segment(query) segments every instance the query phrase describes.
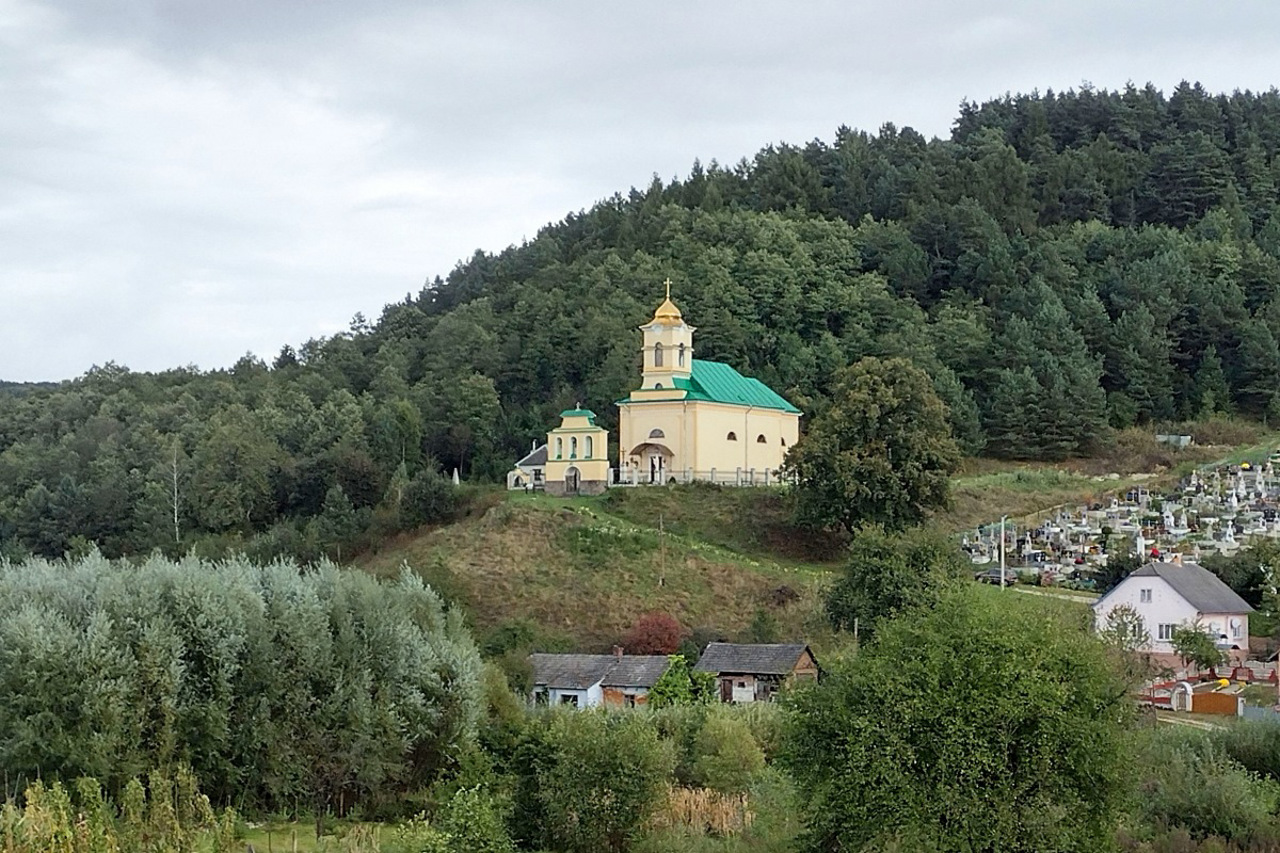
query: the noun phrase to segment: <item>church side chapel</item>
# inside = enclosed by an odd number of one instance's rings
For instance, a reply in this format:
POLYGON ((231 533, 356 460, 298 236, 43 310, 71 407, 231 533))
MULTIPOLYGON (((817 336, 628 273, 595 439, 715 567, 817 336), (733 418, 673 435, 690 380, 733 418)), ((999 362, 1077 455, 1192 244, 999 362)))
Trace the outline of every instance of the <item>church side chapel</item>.
MULTIPOLYGON (((638 328, 643 337, 641 385, 616 403, 619 408, 619 469, 609 469, 606 431, 595 424, 595 414, 582 406, 561 413, 562 424, 548 433, 544 469, 537 476, 550 494, 598 494, 610 485, 640 485, 700 481, 731 485, 754 485, 780 482, 780 469, 788 449, 798 440, 800 411, 760 381, 746 377, 727 364, 694 358, 694 329, 671 299, 670 280, 666 281, 666 296, 649 322, 638 328)), ((527 488, 535 481, 523 459, 507 479, 510 486, 527 488)))

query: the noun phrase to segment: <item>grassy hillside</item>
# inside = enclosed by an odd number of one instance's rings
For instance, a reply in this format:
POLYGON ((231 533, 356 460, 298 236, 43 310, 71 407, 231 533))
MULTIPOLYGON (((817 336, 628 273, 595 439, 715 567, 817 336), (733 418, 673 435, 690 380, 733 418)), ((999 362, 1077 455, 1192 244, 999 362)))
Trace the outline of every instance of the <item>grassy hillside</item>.
MULTIPOLYGON (((791 526, 785 491, 771 488, 726 488, 698 485, 614 490, 599 498, 558 499, 539 494, 493 492, 478 503, 468 517, 452 525, 397 537, 359 561, 366 570, 389 576, 407 562, 447 597, 464 608, 481 638, 503 631, 524 633, 545 649, 605 649, 620 639, 640 614, 657 610, 674 614, 686 628, 707 628, 731 638, 807 639, 821 643, 828 632, 820 607, 821 590, 841 561, 845 537, 799 530, 791 526)), ((953 533, 1008 515, 1016 519, 1063 505, 1083 503, 1141 482, 1150 487, 1169 485, 1197 464, 1265 457, 1280 437, 1253 427, 1219 435, 1200 425, 1206 444, 1178 452, 1155 444, 1150 434, 1122 433, 1111 456, 1080 460, 1054 467, 975 460, 954 478, 952 507, 934 516, 933 524, 953 533)))
POLYGON ((823 565, 772 552, 735 531, 732 521, 747 506, 776 507, 780 498, 760 491, 676 488, 637 491, 624 497, 558 499, 540 495, 509 494, 480 513, 453 525, 393 541, 360 564, 377 574, 390 575, 406 561, 449 599, 463 605, 480 635, 528 622, 539 631, 542 646, 604 650, 618 640, 641 614, 654 610, 672 613, 687 627, 711 627, 730 637, 745 636, 753 621, 773 622, 779 639, 811 635, 823 629, 815 603, 828 570, 823 565), (648 518, 660 506, 662 529, 648 518))

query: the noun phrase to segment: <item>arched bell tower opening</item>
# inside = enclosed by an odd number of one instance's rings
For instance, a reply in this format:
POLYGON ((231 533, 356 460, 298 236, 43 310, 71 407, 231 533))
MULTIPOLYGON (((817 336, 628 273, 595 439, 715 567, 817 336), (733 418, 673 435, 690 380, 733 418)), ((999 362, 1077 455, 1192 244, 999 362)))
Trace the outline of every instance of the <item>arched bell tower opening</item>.
POLYGON ((694 328, 685 322, 680 311, 670 299, 671 281, 666 279, 666 298, 658 307, 652 319, 639 329, 643 332, 643 366, 642 389, 670 389, 679 387, 676 380, 688 380, 692 372, 694 328))

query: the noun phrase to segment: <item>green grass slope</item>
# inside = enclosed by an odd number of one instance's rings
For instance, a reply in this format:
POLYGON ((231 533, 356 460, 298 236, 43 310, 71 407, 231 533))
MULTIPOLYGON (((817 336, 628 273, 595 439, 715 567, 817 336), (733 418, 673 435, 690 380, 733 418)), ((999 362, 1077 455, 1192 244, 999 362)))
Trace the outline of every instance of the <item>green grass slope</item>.
MULTIPOLYGON (((386 577, 407 563, 450 600, 463 608, 481 639, 505 628, 534 633, 536 644, 549 650, 608 650, 644 612, 661 611, 674 615, 687 628, 710 628, 730 638, 748 639, 769 633, 778 640, 805 639, 821 643, 829 631, 821 611, 821 592, 841 563, 845 538, 799 530, 791 526, 785 492, 771 488, 729 488, 697 485, 650 488, 618 488, 596 498, 557 499, 541 494, 495 492, 478 502, 470 515, 457 523, 396 537, 358 560, 358 566, 386 577)), ((1154 445, 1150 435, 1122 435, 1112 455, 1050 467, 976 461, 954 478, 952 507, 935 515, 931 523, 953 533, 1008 515, 1015 520, 1062 505, 1083 503, 1139 483, 1154 487, 1171 483, 1193 465, 1265 457, 1280 436, 1255 430, 1236 436, 1237 444, 1218 443, 1180 452, 1154 445)))
POLYGON ((686 628, 709 627, 731 637, 744 637, 754 620, 775 624, 778 640, 806 637, 823 628, 816 602, 831 565, 797 559, 805 547, 770 550, 769 526, 750 523, 752 506, 779 519, 780 497, 759 491, 677 487, 648 490, 616 490, 601 498, 556 499, 543 495, 507 494, 485 510, 455 524, 386 542, 380 552, 364 557, 358 564, 377 575, 392 575, 406 562, 450 600, 463 606, 479 636, 520 621, 537 627, 545 646, 602 651, 621 638, 641 614, 657 610, 673 614, 686 628))

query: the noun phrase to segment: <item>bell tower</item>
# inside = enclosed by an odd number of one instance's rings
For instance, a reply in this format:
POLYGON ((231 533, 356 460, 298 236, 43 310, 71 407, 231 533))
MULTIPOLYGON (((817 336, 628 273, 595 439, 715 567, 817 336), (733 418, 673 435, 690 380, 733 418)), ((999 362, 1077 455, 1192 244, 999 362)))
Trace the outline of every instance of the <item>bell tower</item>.
POLYGON ((693 349, 692 339, 695 328, 685 322, 680 311, 670 299, 671 282, 669 278, 665 281, 666 298, 658 307, 652 319, 645 325, 639 327, 643 334, 643 362, 641 390, 663 390, 676 388, 676 379, 689 380, 692 371, 693 349))

